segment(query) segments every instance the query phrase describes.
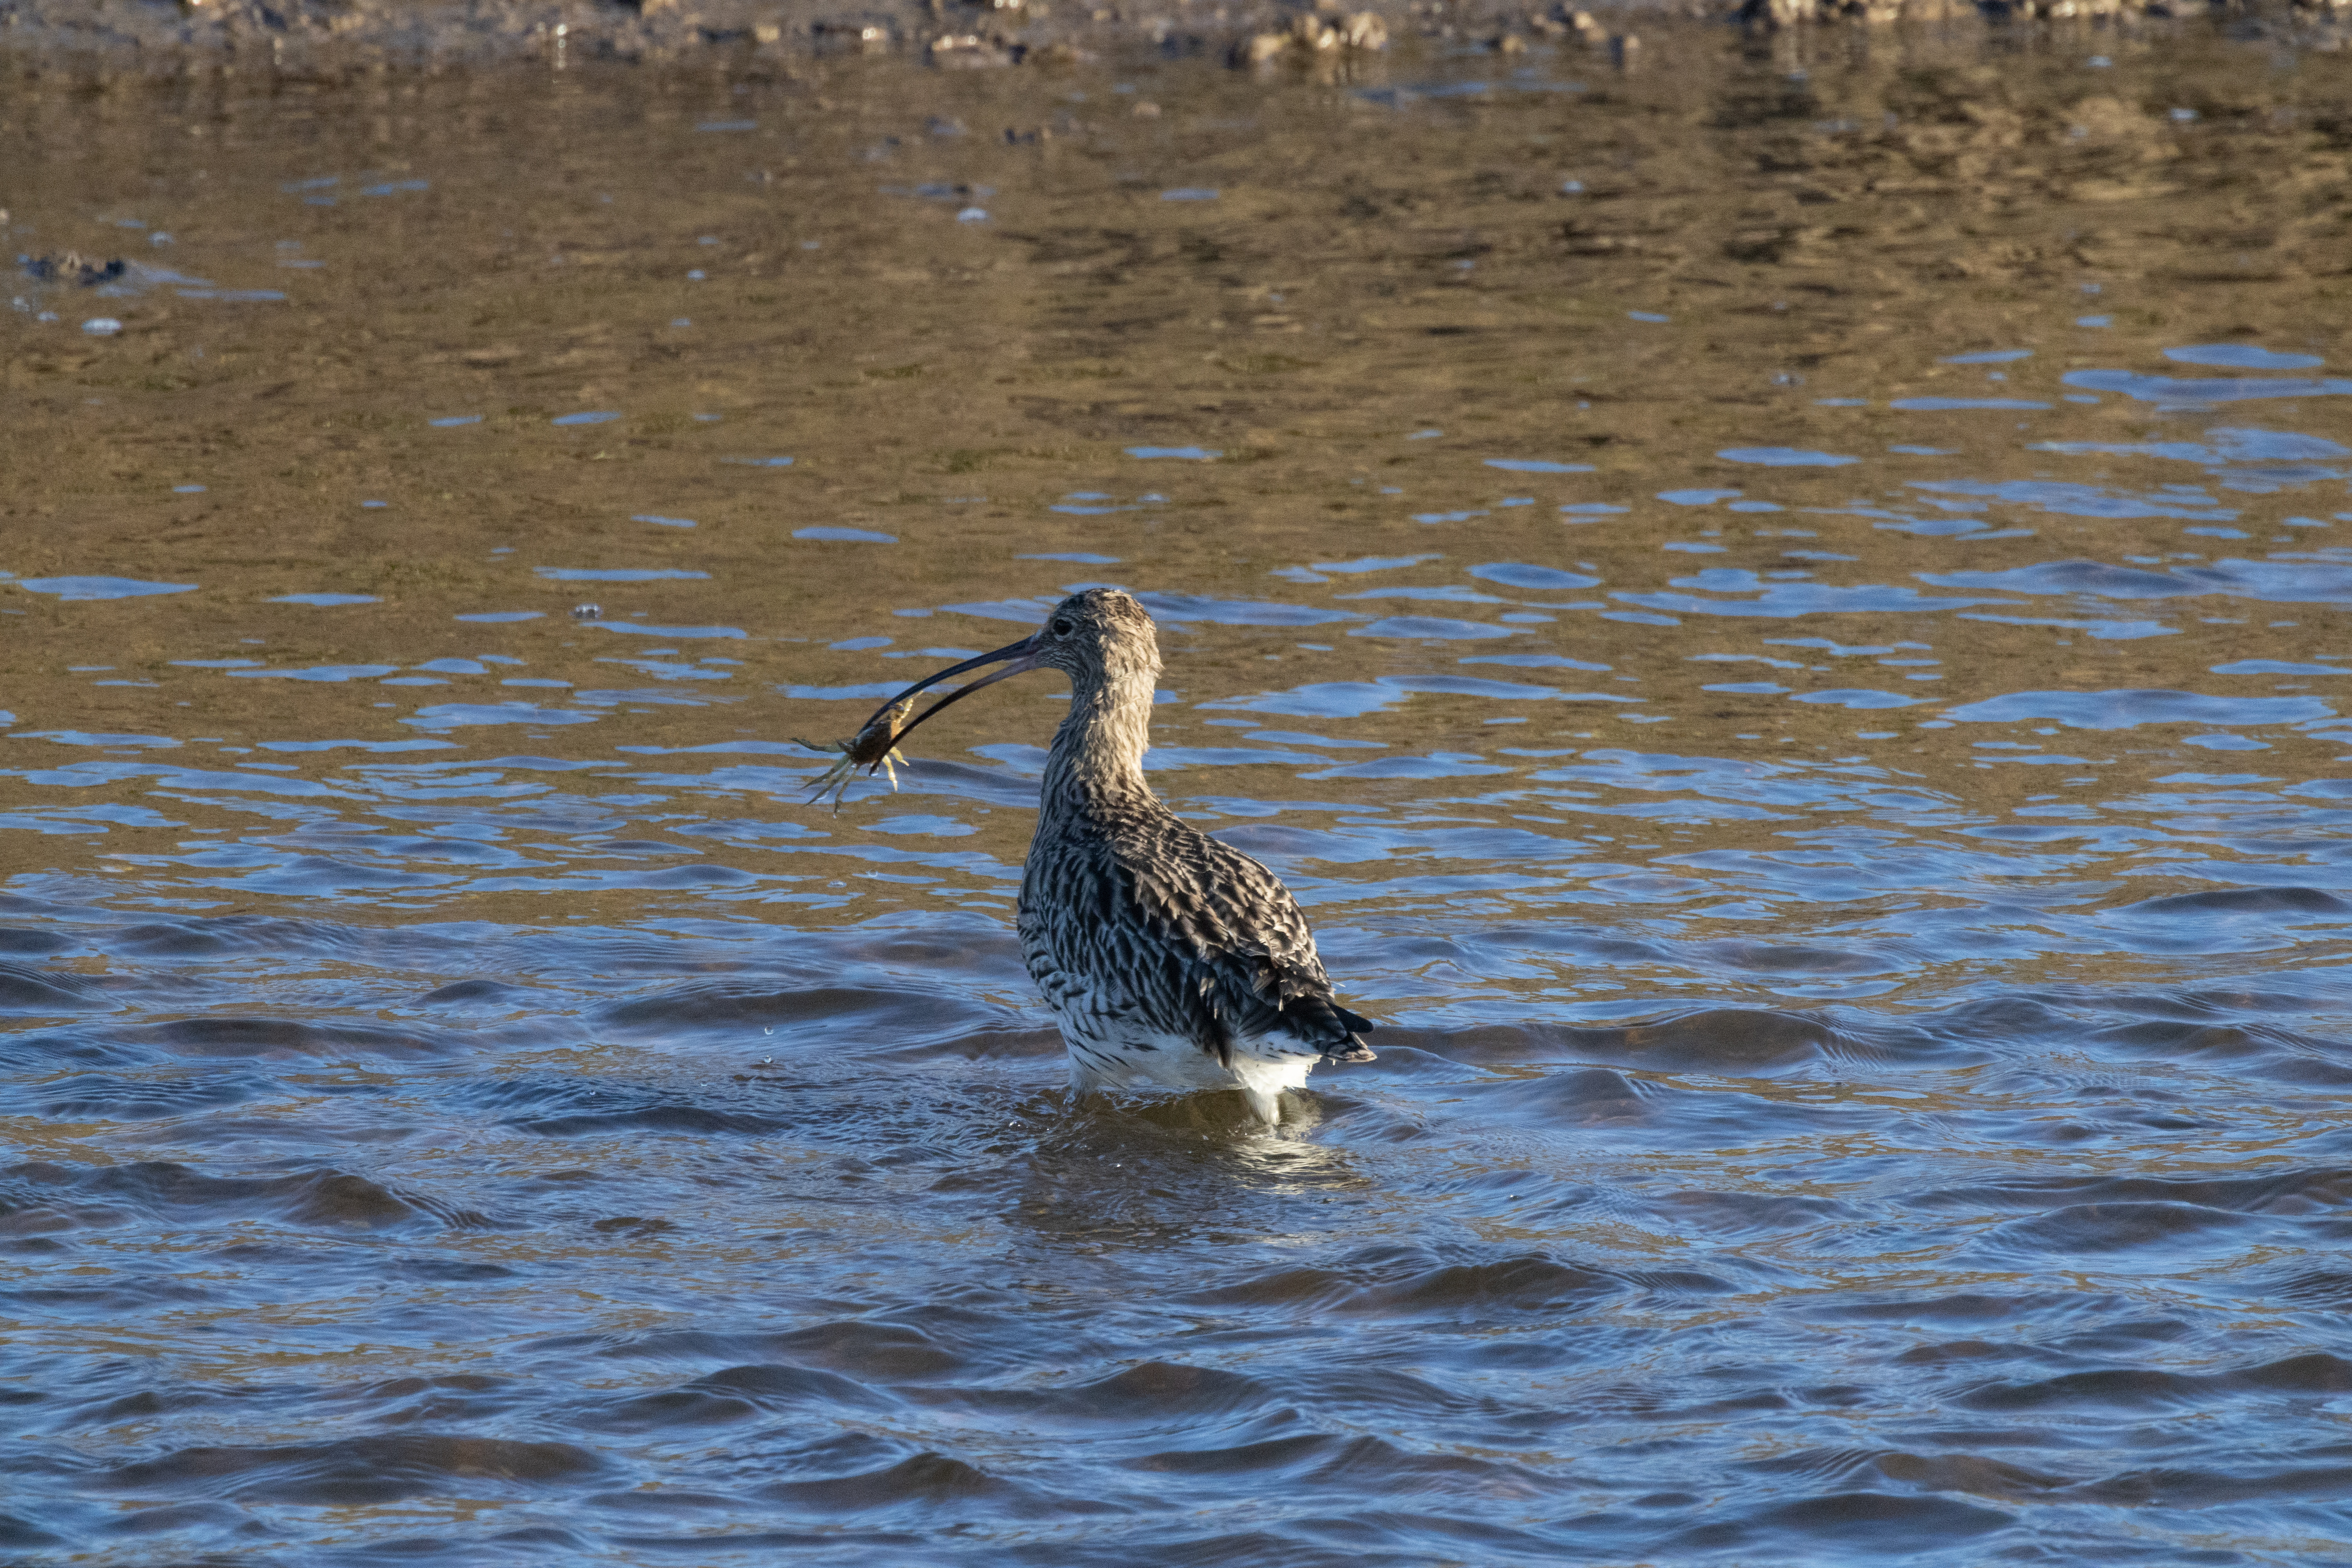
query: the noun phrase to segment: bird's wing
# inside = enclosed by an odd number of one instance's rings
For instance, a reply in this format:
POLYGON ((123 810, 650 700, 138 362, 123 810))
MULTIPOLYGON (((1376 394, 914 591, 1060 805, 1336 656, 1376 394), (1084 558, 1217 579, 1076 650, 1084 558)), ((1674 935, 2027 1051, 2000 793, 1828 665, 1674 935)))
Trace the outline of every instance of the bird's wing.
POLYGON ((1371 1027, 1370 1021, 1337 1005, 1310 929, 1295 899, 1271 870, 1242 852, 1172 819, 1133 829, 1117 847, 1121 871, 1148 928, 1174 963, 1176 988, 1202 1042, 1222 1058, 1230 1056, 1233 1038, 1280 1031, 1332 1055, 1359 1060, 1370 1056, 1352 1037, 1371 1027))

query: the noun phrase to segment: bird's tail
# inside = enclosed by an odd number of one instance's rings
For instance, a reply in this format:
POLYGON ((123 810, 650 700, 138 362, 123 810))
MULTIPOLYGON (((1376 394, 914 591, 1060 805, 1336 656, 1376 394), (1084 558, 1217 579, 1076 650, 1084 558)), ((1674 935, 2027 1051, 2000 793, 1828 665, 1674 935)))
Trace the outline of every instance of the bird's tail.
POLYGON ((1330 1012, 1349 1032, 1344 1042, 1325 1048, 1320 1060, 1338 1063, 1361 1063, 1376 1059, 1376 1055, 1360 1037, 1374 1028, 1372 1022, 1332 1003, 1330 1012))

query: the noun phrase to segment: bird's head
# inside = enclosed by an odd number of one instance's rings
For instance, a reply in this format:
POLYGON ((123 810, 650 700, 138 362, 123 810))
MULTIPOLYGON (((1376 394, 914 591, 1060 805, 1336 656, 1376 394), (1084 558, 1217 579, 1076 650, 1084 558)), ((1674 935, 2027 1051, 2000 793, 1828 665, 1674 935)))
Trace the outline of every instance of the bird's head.
POLYGON ((1068 596, 1052 610, 1045 626, 1022 646, 1032 647, 1035 662, 1062 671, 1082 689, 1115 681, 1147 669, 1156 677, 1159 666, 1156 632, 1150 616, 1135 598, 1117 589, 1091 588, 1068 596))
POLYGON ((1091 588, 1070 595, 1054 607, 1044 625, 1029 637, 946 668, 913 684, 884 704, 884 712, 944 679, 996 664, 1004 667, 942 699, 898 732, 901 736, 952 703, 985 687, 1034 669, 1048 667, 1067 676, 1079 697, 1110 687, 1140 680, 1148 689, 1160 669, 1154 625, 1142 605, 1129 595, 1116 589, 1091 588))

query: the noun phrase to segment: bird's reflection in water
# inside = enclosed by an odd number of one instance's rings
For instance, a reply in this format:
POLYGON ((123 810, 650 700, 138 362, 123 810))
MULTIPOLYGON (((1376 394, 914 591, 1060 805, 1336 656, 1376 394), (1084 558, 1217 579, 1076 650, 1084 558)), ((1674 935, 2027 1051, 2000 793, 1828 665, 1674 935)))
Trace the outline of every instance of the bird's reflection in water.
POLYGON ((1123 1247, 1151 1247, 1202 1241, 1260 1241, 1292 1233, 1319 1233, 1335 1223, 1334 1204, 1370 1187, 1352 1155, 1318 1134, 1355 1110, 1352 1102, 1297 1092, 1286 1097, 1279 1128, 1257 1121, 1238 1092, 1170 1096, 1097 1095, 1049 1097, 1058 1114, 1039 1131, 1005 1217, 1007 1223, 1060 1246, 1078 1242, 1123 1247))

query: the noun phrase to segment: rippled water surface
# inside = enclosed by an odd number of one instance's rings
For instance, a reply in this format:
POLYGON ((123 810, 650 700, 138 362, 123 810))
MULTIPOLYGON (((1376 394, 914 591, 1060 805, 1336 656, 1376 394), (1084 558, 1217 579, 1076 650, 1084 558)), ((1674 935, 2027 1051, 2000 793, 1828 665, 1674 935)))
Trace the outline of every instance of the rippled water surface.
POLYGON ((871 60, 142 83, 17 75, 5 92, 10 254, 124 260, 93 285, 20 268, 4 328, 8 479, 0 500, 0 1545, 22 1563, 2326 1563, 2352 1541, 2352 350, 2345 343, 2352 58, 2212 30, 1991 35, 1969 27, 1801 38, 1662 27, 1621 73, 1599 52, 1397 50, 1322 73, 1255 76, 1181 52, 988 72, 871 60), (1154 777, 1179 811, 1276 868, 1308 907, 1346 1002, 1379 1020, 1377 1064, 1323 1071, 1268 1131, 1233 1097, 1074 1104, 1010 924, 1056 689, 1010 683, 923 730, 899 791, 861 783, 838 814, 804 799, 829 745, 900 683, 1015 637, 1082 583, 1141 594, 1168 654, 1154 777))

